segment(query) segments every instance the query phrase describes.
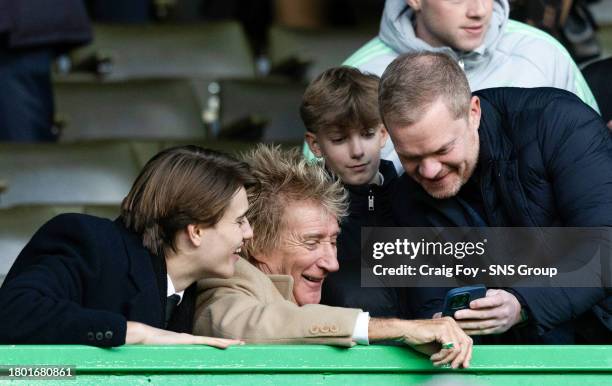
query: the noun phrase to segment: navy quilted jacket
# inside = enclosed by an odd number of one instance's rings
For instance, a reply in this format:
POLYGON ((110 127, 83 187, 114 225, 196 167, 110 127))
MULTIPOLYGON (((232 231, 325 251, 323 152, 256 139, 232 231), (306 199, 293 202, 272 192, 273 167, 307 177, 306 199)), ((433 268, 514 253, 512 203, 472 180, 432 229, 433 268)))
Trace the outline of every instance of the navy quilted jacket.
MULTIPOLYGON (((479 129, 480 149, 478 177, 487 223, 494 227, 612 227, 612 138, 601 117, 572 93, 555 88, 493 88, 474 92, 481 100, 482 115, 479 129)), ((514 288, 528 306, 538 333, 543 334, 575 318, 591 309, 598 320, 612 332, 612 301, 609 283, 602 280, 602 286, 597 288, 514 288)), ((426 195, 421 188, 404 175, 398 185, 398 196, 393 210, 400 226, 440 225, 451 226, 470 226, 450 200, 436 200, 426 195), (431 212, 436 212, 436 224, 431 223, 431 212)))

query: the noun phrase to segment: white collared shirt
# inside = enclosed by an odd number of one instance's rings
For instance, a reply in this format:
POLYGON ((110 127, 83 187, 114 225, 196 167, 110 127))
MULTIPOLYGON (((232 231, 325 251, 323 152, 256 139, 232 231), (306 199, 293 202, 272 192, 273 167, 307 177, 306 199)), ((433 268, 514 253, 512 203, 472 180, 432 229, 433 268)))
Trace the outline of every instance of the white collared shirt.
POLYGON ((184 294, 184 290, 179 292, 176 292, 175 288, 171 279, 169 275, 167 273, 167 297, 168 297, 174 294, 178 295, 180 299, 177 305, 181 303, 184 294))

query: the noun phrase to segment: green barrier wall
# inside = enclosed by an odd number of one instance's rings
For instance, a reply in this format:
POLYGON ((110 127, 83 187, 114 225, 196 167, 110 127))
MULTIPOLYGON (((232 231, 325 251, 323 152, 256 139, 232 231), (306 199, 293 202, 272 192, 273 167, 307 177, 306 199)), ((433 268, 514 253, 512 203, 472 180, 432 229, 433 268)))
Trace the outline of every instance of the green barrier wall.
POLYGON ((439 385, 586 385, 612 385, 612 346, 484 346, 475 348, 471 368, 466 370, 433 367, 428 360, 407 348, 383 346, 357 347, 346 349, 323 346, 268 346, 249 345, 222 350, 199 346, 136 346, 106 349, 83 346, 0 346, 0 365, 76 365, 76 378, 71 380, 20 380, 0 379, 0 384, 42 384, 46 385, 69 384, 123 385, 127 384, 200 385, 394 385, 418 384, 439 385))

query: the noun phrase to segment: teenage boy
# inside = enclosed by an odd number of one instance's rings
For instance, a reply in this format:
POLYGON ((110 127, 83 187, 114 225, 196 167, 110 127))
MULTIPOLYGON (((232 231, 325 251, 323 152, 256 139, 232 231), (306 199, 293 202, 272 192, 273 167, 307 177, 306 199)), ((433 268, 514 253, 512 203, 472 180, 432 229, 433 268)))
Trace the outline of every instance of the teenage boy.
POLYGON ((312 152, 324 160, 327 170, 341 180, 349 194, 349 215, 341 224, 341 232, 337 240, 337 251, 340 270, 328 276, 324 283, 322 303, 341 307, 360 308, 374 316, 418 317, 431 316, 417 311, 418 306, 401 301, 402 292, 393 288, 362 288, 360 284, 361 227, 395 226, 390 209, 397 175, 392 162, 380 159, 381 150, 385 145, 388 135, 379 115, 378 104, 378 94, 379 76, 363 73, 352 67, 341 66, 329 69, 312 81, 305 91, 300 110, 301 116, 306 128, 305 139, 312 152))

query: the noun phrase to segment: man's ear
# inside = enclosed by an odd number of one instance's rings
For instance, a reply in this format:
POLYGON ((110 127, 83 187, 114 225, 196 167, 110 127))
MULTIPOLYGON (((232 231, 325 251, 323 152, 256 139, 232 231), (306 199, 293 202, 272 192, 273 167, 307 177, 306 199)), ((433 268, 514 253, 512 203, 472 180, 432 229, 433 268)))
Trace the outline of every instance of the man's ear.
POLYGON ((472 130, 478 130, 480 123, 481 113, 481 109, 479 97, 475 96, 472 96, 470 103, 469 118, 468 116, 469 121, 469 125, 472 130))
POLYGON ((307 131, 305 134, 305 140, 313 154, 318 157, 322 157, 323 155, 321 150, 317 139, 317 135, 314 133, 307 131))
POLYGON ((421 0, 405 0, 407 5, 414 11, 419 11, 421 7, 421 0))
POLYGON ((196 224, 189 224, 186 228, 186 233, 188 238, 195 247, 199 247, 201 245, 202 241, 203 233, 203 229, 200 225, 196 224))

